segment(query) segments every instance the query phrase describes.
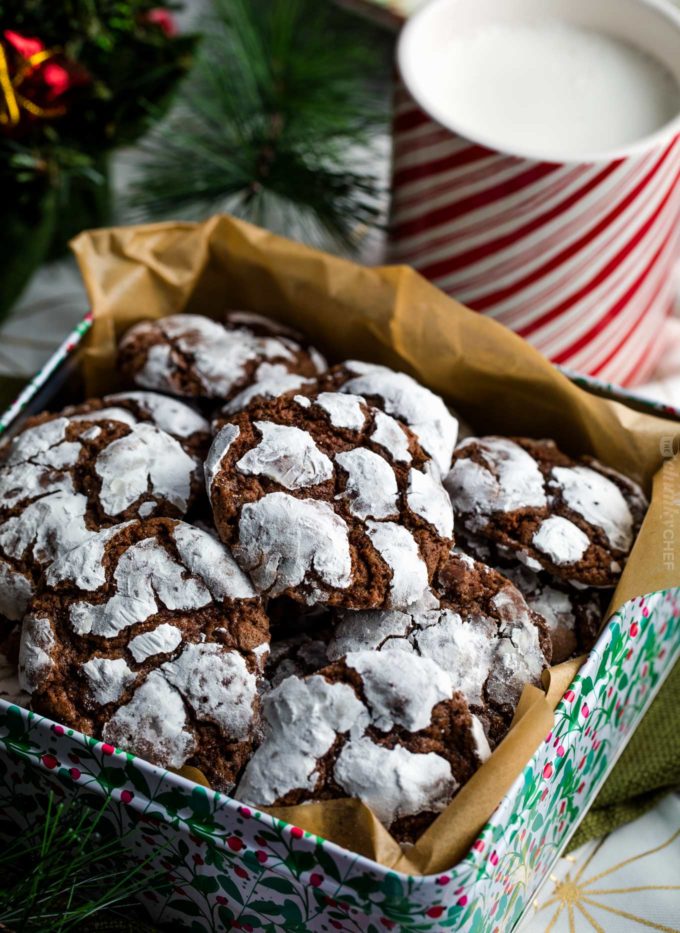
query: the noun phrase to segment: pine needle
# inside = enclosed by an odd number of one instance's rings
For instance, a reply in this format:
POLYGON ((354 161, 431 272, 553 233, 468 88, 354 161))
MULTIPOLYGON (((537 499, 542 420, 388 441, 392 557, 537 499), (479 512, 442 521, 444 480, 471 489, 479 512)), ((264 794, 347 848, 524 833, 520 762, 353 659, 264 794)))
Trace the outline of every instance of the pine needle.
POLYGON ((359 232, 376 224, 380 214, 381 183, 375 172, 377 135, 386 129, 389 102, 376 91, 370 80, 383 75, 387 56, 375 34, 366 39, 366 27, 320 0, 213 0, 213 11, 193 73, 187 78, 175 110, 146 145, 143 172, 133 189, 131 204, 137 217, 188 217, 197 219, 222 209, 276 231, 321 246, 329 240, 344 249, 355 248, 359 232))
POLYGON ((144 890, 158 890, 165 885, 164 874, 144 872, 160 850, 154 851, 142 863, 132 863, 124 844, 125 839, 106 827, 105 818, 109 800, 105 800, 98 811, 77 800, 57 804, 50 793, 43 824, 30 835, 18 839, 0 853, 0 926, 29 933, 67 933, 78 928, 85 920, 105 910, 119 911, 134 904, 134 896, 144 890))

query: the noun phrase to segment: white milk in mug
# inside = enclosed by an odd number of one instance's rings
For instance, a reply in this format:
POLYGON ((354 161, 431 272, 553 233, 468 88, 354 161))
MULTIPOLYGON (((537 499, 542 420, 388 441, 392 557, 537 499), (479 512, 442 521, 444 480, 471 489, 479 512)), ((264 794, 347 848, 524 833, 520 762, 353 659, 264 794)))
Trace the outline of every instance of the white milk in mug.
POLYGON ((410 265, 452 297, 512 328, 558 365, 612 382, 631 386, 649 379, 665 343, 665 323, 676 302, 680 217, 680 8, 664 0, 430 0, 404 27, 398 45, 399 86, 395 113, 389 259, 410 265))
POLYGON ((431 104, 472 137, 483 137, 501 147, 560 158, 574 157, 628 145, 659 130, 680 112, 680 86, 671 71, 650 54, 614 36, 553 19, 541 22, 515 23, 487 23, 465 33, 455 34, 433 47, 433 54, 422 63, 422 74, 431 89, 431 104))

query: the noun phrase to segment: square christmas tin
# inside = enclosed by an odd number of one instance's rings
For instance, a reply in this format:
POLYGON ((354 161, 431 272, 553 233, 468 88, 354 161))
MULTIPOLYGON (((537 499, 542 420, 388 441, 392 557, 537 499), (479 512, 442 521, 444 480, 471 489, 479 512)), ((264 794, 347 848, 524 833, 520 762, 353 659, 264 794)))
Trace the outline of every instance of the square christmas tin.
MULTIPOLYGON (((144 864, 147 872, 162 872, 170 883, 161 894, 151 888, 141 897, 154 922, 196 931, 237 929, 320 931, 449 930, 505 933, 513 929, 566 844, 680 653, 680 585, 661 587, 622 602, 610 618, 599 639, 557 706, 553 727, 491 815, 460 862, 428 875, 400 872, 185 778, 158 768, 130 754, 48 720, 17 705, 0 700, 0 836, 26 831, 42 819, 50 790, 60 799, 80 798, 99 810, 105 804, 107 820, 119 831, 132 860, 144 864)), ((90 316, 70 336, 13 407, 0 420, 0 431, 11 431, 26 413, 61 404, 68 396, 71 377, 86 372, 84 339, 91 326, 90 316)), ((660 562, 675 560, 677 489, 662 467, 654 481, 660 562)), ((291 250, 277 240, 258 244, 258 250, 281 251, 291 295, 304 305, 306 285, 318 274, 306 262, 322 262, 315 256, 291 250)), ((580 380, 584 387, 618 400, 617 416, 631 424, 653 408, 611 387, 580 380)), ((677 451, 679 412, 658 409, 667 419, 660 460, 670 464, 677 451)), ((324 286, 335 300, 342 288, 338 274, 364 275, 324 259, 324 286)), ((236 230, 245 236, 250 248, 260 235, 245 231, 230 223, 231 251, 238 249, 236 230)), ((367 358, 382 357, 379 349, 367 346, 367 358)), ((155 276, 162 264, 157 251, 153 257, 155 276)), ((250 254, 250 276, 260 260, 250 254)), ((178 258, 175 242, 172 262, 187 270, 178 258)), ((267 311, 260 300, 251 301, 256 310, 267 311)), ((96 318, 98 298, 90 280, 96 318)))

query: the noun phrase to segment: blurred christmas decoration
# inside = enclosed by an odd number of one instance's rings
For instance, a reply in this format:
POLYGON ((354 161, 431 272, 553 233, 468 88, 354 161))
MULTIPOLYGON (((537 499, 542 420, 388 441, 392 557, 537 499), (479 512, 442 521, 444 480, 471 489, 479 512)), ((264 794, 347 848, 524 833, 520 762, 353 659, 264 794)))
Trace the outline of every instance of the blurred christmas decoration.
POLYGON ((49 121, 65 115, 68 111, 67 101, 70 91, 90 83, 89 74, 75 62, 71 62, 57 49, 47 49, 40 39, 26 37, 11 30, 5 30, 0 37, 0 128, 5 136, 19 138, 29 132, 36 121, 49 121))
POLYGON ((47 257, 62 254, 70 236, 86 227, 107 222, 110 209, 107 159, 113 148, 132 143, 167 109, 177 84, 190 66, 195 37, 176 35, 171 9, 159 8, 153 0, 7 0, 0 0, 0 201, 3 207, 3 249, 0 260, 0 319, 5 314, 36 266, 47 257))
POLYGON ((389 112, 390 38, 383 32, 320 0, 214 0, 212 22, 207 23, 197 63, 168 119, 151 136, 141 177, 131 197, 136 219, 166 217, 201 218, 222 209, 278 232, 317 245, 351 250, 380 215, 381 183, 374 169, 386 160, 376 156, 376 145, 385 140, 389 112))

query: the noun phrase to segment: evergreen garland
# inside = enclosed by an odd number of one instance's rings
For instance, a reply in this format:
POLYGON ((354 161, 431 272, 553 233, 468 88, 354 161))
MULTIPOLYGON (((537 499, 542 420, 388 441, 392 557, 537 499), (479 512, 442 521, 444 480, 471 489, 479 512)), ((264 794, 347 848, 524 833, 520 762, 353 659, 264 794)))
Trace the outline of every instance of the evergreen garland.
POLYGON ((158 0, 0 0, 0 199, 3 227, 0 261, 0 320, 9 310, 36 267, 47 258, 63 255, 69 238, 85 228, 111 222, 107 158, 112 149, 135 142, 169 106, 177 84, 190 67, 196 36, 177 35, 172 13, 179 5, 169 0, 168 7, 159 6, 158 0))
POLYGON ((390 39, 379 31, 336 9, 328 0, 214 0, 212 21, 200 24, 205 32, 200 55, 171 116, 148 145, 145 168, 131 198, 136 217, 180 216, 195 219, 223 209, 273 230, 315 244, 328 243, 351 250, 362 230, 374 224, 380 213, 380 183, 374 171, 376 133, 386 129, 389 102, 385 91, 377 91, 373 78, 389 75, 390 39))

